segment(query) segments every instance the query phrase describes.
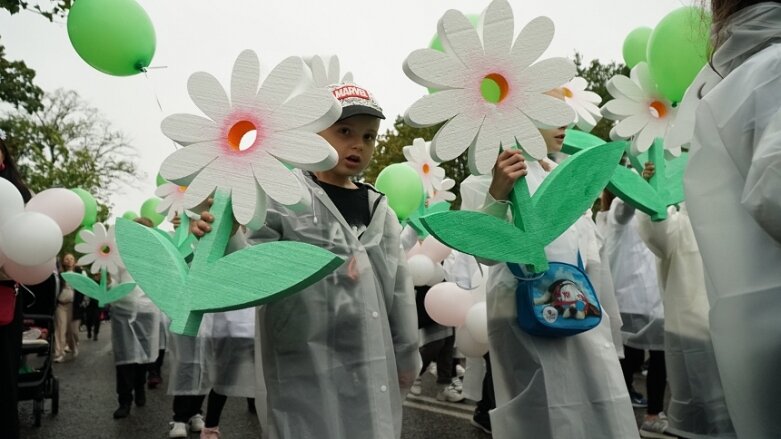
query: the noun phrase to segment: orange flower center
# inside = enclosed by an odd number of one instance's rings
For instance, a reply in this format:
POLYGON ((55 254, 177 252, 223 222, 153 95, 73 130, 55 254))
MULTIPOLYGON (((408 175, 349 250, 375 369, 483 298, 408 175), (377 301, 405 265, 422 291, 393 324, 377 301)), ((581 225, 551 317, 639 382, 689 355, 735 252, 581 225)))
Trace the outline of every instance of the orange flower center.
POLYGON ((668 112, 667 107, 665 104, 659 101, 653 101, 649 106, 649 110, 652 115, 653 116, 658 119, 664 118, 668 112))
POLYGON ((233 151, 244 151, 252 147, 255 143, 257 135, 257 127, 251 122, 243 120, 236 123, 229 129, 227 137, 228 144, 233 151))
POLYGON ((481 83, 481 94, 486 101, 496 104, 502 102, 507 96, 509 92, 509 85, 505 77, 496 73, 491 73, 484 77, 481 83))
POLYGON ((424 174, 428 174, 430 171, 430 165, 426 163, 426 164, 423 165, 422 168, 424 174))
POLYGON ((561 90, 563 94, 566 98, 572 98, 573 96, 572 90, 567 87, 562 87, 561 90))
POLYGON ((181 194, 182 193, 186 192, 187 188, 187 186, 180 186, 182 185, 178 186, 178 190, 181 194))

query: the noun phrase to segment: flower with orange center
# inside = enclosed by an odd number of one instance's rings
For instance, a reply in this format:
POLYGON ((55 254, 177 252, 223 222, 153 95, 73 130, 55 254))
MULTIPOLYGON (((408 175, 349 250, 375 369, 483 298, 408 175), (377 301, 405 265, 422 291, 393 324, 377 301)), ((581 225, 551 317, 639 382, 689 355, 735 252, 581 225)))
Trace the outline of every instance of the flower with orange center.
POLYGON ((102 269, 113 275, 117 274, 120 268, 124 268, 124 265, 119 255, 116 244, 113 227, 108 229, 101 223, 97 223, 93 225, 92 230, 82 230, 79 236, 84 242, 75 245, 75 250, 83 254, 77 262, 78 265, 85 266, 91 264, 91 273, 100 273, 102 269))
POLYGON ((514 23, 512 10, 507 0, 494 0, 486 8, 476 29, 463 14, 455 10, 448 10, 439 21, 438 33, 445 52, 428 48, 414 51, 405 60, 404 71, 414 82, 438 91, 416 101, 405 113, 406 122, 415 127, 425 127, 447 122, 438 132, 431 143, 431 157, 440 162, 454 159, 468 149, 470 169, 475 174, 490 173, 501 148, 523 148, 531 157, 539 159, 547 154, 546 144, 537 127, 563 127, 575 120, 574 113, 563 101, 543 94, 571 80, 575 73, 574 63, 564 58, 550 58, 535 63, 551 42, 554 32, 553 22, 548 17, 538 17, 525 26, 514 41, 514 23))
POLYGON ((575 112, 576 116, 575 124, 583 131, 591 131, 602 117, 598 106, 601 102, 601 97, 597 94, 586 89, 588 84, 584 78, 576 77, 567 83, 560 87, 565 101, 575 112))
POLYGON ((155 191, 155 195, 162 198, 157 207, 157 212, 166 215, 166 217, 169 221, 175 217, 173 216, 181 216, 185 210, 184 205, 185 194, 187 187, 168 182, 159 186, 155 191))
POLYGON ((607 89, 615 99, 608 102, 602 107, 602 115, 618 122, 611 133, 611 137, 627 139, 632 138, 632 151, 636 154, 644 152, 650 148, 656 138, 664 138, 676 116, 677 110, 667 98, 657 90, 656 86, 650 76, 647 64, 643 62, 638 64, 631 70, 630 77, 619 75, 614 76, 607 84, 607 89))
POLYGON ((423 183, 424 189, 428 197, 432 197, 445 176, 445 171, 439 166, 439 163, 433 160, 430 154, 430 143, 426 142, 421 138, 415 138, 412 145, 408 145, 403 148, 403 154, 407 160, 407 164, 417 171, 420 176, 423 183))
POLYGON ((264 224, 268 197, 286 206, 295 206, 310 203, 310 195, 301 182, 286 165, 310 171, 329 170, 337 163, 337 152, 317 133, 333 124, 341 114, 341 106, 327 89, 313 87, 308 69, 300 57, 291 57, 284 60, 271 71, 259 88, 260 64, 254 51, 246 50, 240 54, 234 65, 230 85, 230 98, 216 78, 206 72, 196 72, 188 80, 188 91, 193 101, 208 118, 190 114, 173 114, 162 122, 162 130, 166 136, 185 146, 166 158, 161 168, 161 176, 170 182, 188 187, 184 194, 183 209, 190 209, 201 203, 218 189, 229 190, 233 215, 240 224, 256 229, 264 224))

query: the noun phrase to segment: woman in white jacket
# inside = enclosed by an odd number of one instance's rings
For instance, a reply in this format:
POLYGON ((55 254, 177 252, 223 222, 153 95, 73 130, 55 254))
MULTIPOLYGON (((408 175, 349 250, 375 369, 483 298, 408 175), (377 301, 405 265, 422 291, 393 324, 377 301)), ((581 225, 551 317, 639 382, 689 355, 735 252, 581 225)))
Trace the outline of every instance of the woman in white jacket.
POLYGON ((781 387, 781 326, 778 322, 781 312, 781 128, 781 3, 771 2, 712 0, 715 51, 710 66, 722 79, 701 89, 709 91, 702 98, 696 113, 695 131, 685 181, 687 205, 703 260, 710 310, 711 334, 729 411, 739 438, 781 438, 781 425, 777 418, 781 405, 778 392, 781 387))

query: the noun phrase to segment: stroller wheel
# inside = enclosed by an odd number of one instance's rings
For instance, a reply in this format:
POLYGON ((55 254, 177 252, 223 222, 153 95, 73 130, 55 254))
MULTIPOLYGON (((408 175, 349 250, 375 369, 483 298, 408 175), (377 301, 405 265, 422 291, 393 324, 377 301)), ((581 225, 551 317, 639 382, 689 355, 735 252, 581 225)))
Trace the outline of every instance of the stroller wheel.
POLYGON ((51 406, 53 416, 57 416, 59 409, 59 383, 56 378, 52 378, 52 392, 51 397, 52 401, 51 406))
POLYGON ((41 427, 41 419, 44 409, 44 403, 43 399, 33 401, 34 427, 41 427))

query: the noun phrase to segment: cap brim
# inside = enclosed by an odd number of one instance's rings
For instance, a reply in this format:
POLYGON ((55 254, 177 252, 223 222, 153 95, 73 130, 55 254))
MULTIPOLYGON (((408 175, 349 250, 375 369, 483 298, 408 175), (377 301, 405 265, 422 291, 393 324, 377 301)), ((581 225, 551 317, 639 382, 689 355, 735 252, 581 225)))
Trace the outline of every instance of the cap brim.
POLYGON ((345 107, 343 107, 341 117, 340 115, 339 121, 353 116, 360 115, 366 115, 375 117, 381 119, 385 119, 383 113, 371 107, 366 106, 362 105, 352 105, 345 107))

